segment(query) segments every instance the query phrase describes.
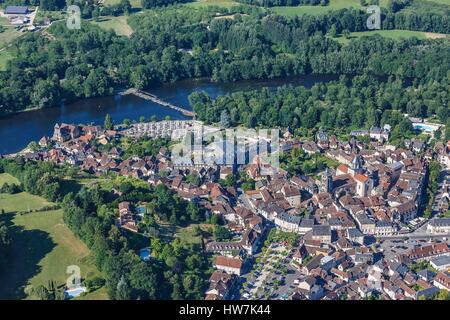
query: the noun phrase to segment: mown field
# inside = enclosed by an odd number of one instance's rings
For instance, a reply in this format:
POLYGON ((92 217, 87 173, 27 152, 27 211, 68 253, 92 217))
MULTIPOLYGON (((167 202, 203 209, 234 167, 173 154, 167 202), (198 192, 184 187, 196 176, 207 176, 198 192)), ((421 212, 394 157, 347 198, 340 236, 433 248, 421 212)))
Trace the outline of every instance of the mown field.
MULTIPOLYGON (((134 8, 142 8, 141 1, 139 0, 130 0, 131 7, 134 8)), ((120 3, 120 0, 105 0, 103 4, 106 5, 115 5, 120 3)))
POLYGON ((450 6, 450 0, 427 0, 427 1, 436 3, 448 5, 450 6))
MULTIPOLYGON (((295 16, 301 14, 305 14, 318 15, 326 13, 333 10, 339 10, 345 8, 362 8, 359 0, 330 0, 329 5, 325 6, 302 6, 290 7, 276 6, 271 8, 276 12, 281 15, 290 16, 295 16)), ((380 6, 385 7, 389 0, 380 0, 380 6)))
POLYGON ((356 39, 365 36, 370 36, 379 35, 384 37, 393 39, 398 40, 404 38, 410 38, 415 37, 419 39, 423 39, 430 38, 428 39, 442 38, 449 37, 444 34, 431 33, 418 31, 400 30, 373 30, 375 31, 354 32, 350 33, 350 36, 347 40, 343 35, 339 35, 336 40, 344 44, 349 43, 352 39, 356 39))
POLYGON ((21 32, 16 30, 14 27, 8 26, 6 26, 3 32, 0 32, 0 48, 4 48, 15 39, 22 35, 22 33, 21 32))
POLYGON ((217 6, 229 8, 236 5, 239 5, 239 3, 231 0, 197 0, 199 1, 195 1, 186 3, 186 6, 197 8, 209 6, 217 6))
POLYGON ((112 17, 101 17, 96 20, 93 20, 92 23, 106 30, 111 29, 117 34, 120 35, 126 36, 130 36, 133 32, 132 28, 128 25, 127 20, 127 16, 120 16, 114 17, 110 16, 112 17))
POLYGON ((6 70, 7 64, 10 60, 14 59, 14 55, 11 51, 7 50, 1 50, 0 53, 0 71, 2 71, 6 70))
POLYGON ((15 27, 10 24, 8 20, 4 17, 0 17, 0 24, 4 29, 0 34, 0 48, 3 48, 13 40, 22 34, 22 33, 16 30, 15 27))
MULTIPOLYGON (((63 210, 55 210, 29 213, 21 215, 15 212, 39 209, 52 204, 40 197, 31 195, 25 192, 14 194, 0 194, 0 209, 4 209, 5 213, 0 215, 0 220, 12 228, 12 249, 14 254, 11 259, 10 272, 0 275, 0 299, 29 299, 28 290, 39 285, 47 286, 49 281, 53 281, 59 286, 64 285, 68 276, 65 271, 69 265, 78 265, 81 270, 81 274, 83 278, 95 276, 99 274, 92 262, 89 249, 63 224, 63 210)), ((107 299, 106 291, 101 289, 79 298, 86 299, 107 299)), ((0 184, 7 182, 16 182, 15 178, 5 174, 0 174, 0 184)))
POLYGON ((0 32, 0 71, 5 70, 8 61, 14 59, 14 54, 8 49, 8 45, 14 40, 24 34, 18 31, 14 27, 10 25, 9 21, 5 17, 0 17, 0 25, 4 28, 2 32, 0 32))
POLYGON ((0 188, 4 183, 13 184, 19 184, 19 181, 14 177, 8 174, 4 173, 2 174, 0 174, 0 188))

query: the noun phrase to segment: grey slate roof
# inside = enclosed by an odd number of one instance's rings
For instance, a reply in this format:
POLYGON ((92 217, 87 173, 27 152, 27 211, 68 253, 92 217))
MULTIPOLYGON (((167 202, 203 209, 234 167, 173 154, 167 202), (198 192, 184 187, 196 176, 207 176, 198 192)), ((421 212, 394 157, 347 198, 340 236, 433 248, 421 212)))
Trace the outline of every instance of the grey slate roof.
POLYGON ((7 6, 4 12, 6 14, 24 14, 28 13, 28 7, 26 6, 7 6))

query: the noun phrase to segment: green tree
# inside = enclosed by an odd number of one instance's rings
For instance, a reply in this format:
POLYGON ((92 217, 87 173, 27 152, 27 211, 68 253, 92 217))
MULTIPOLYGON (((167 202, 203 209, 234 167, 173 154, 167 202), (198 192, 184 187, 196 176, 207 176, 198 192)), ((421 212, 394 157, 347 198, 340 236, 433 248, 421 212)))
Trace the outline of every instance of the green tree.
POLYGON ((108 114, 110 113, 106 114, 104 122, 104 128, 108 130, 112 129, 113 128, 113 124, 110 114, 108 114))
POLYGON ((216 226, 214 230, 214 234, 213 234, 216 241, 221 241, 228 240, 231 238, 231 234, 228 228, 223 226, 216 226))
POLYGON ((333 24, 330 29, 329 31, 329 35, 333 38, 336 38, 337 37, 337 33, 336 26, 333 24))
POLYGON ((230 121, 230 117, 227 111, 228 110, 223 110, 221 114, 220 121, 220 127, 223 128, 229 128, 231 124, 230 121))
POLYGON ((131 298, 131 288, 128 282, 123 275, 120 279, 120 280, 117 285, 116 296, 115 296, 117 300, 130 300, 131 298))

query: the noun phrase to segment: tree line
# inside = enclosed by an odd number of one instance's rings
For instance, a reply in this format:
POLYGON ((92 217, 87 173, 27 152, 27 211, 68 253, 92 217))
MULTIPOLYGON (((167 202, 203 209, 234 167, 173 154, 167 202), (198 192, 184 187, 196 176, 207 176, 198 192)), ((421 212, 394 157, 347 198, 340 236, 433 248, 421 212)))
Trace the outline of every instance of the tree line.
MULTIPOLYGON (((3 259, 0 259, 0 272, 7 272, 8 260, 9 262, 11 251, 10 252, 12 240, 11 242, 11 240, 12 232, 8 226, 2 221, 0 221, 0 255, 3 259)), ((4 214, 5 213, 4 209, 0 209, 0 214, 4 214)))

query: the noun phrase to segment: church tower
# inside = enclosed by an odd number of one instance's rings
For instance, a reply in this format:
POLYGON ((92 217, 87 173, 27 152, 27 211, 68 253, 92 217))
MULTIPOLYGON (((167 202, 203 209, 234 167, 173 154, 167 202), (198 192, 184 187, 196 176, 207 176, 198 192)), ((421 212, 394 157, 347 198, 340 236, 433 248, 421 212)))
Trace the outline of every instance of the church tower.
POLYGON ((363 169, 361 156, 358 153, 354 158, 350 164, 349 169, 349 173, 353 176, 354 176, 359 173, 362 173, 363 169))
POLYGON ((327 167, 323 175, 322 180, 322 187, 325 192, 330 193, 332 192, 333 188, 333 184, 332 173, 329 169, 328 167, 327 167))

